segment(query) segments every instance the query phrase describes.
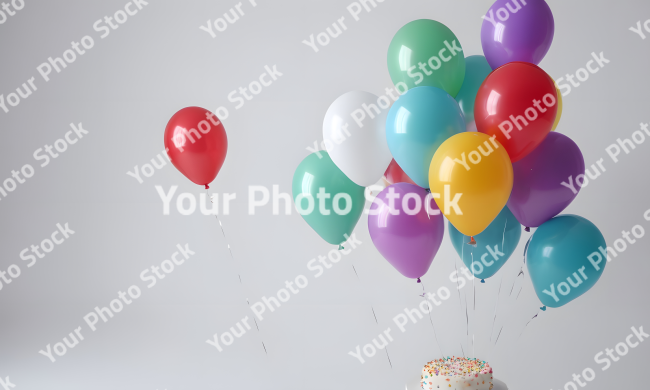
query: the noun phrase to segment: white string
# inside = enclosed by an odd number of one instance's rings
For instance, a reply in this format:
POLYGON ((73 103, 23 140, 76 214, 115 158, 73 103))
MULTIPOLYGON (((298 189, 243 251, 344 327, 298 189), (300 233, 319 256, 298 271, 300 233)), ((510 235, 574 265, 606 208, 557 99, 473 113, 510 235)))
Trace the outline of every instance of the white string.
MULTIPOLYGON (((231 258, 236 266, 237 263, 232 252, 231 246, 230 246, 222 224, 219 218, 217 213, 214 214, 218 222, 222 232, 223 237, 226 242, 231 258)), ((241 287, 245 295, 245 290, 241 276, 237 268, 237 275, 239 279, 241 287)), ((254 322, 259 335, 261 340, 261 334, 255 317, 253 317, 254 322)), ((215 203, 212 200, 212 196, 208 191, 207 185, 206 188, 206 192, 210 199, 211 203, 215 203)), ((261 341, 265 354, 269 355, 262 339, 261 341)), ((247 304, 250 308, 249 298, 245 297, 247 304)))

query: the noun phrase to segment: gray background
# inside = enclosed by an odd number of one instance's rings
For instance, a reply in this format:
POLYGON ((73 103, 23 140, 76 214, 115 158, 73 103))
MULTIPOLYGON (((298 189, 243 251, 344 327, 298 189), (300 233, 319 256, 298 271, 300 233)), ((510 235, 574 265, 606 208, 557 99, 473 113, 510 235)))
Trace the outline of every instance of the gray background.
MULTIPOLYGON (((232 8, 236 1, 154 1, 103 40, 92 27, 95 21, 122 8, 127 1, 26 1, 26 7, 0 25, 0 46, 3 57, 0 91, 5 96, 33 76, 39 90, 8 113, 0 112, 2 139, 0 143, 1 181, 28 162, 37 170, 34 176, 0 201, 1 230, 0 270, 18 264, 23 274, 0 291, 0 378, 8 376, 18 389, 402 389, 417 379, 423 363, 440 356, 429 321, 422 320, 400 335, 391 318, 420 302, 421 287, 397 273, 372 246, 364 215, 354 230, 363 244, 317 280, 306 267, 308 260, 332 250, 297 214, 273 216, 270 204, 248 216, 248 185, 262 185, 289 193, 293 172, 315 140, 320 140, 322 120, 329 104, 340 95, 355 88, 379 94, 392 84, 385 65, 387 47, 396 30, 411 20, 428 17, 445 23, 457 35, 467 55, 481 54, 480 38, 481 18, 492 2, 483 0, 386 0, 356 23, 345 9, 350 1, 259 1, 256 9, 244 2, 245 16, 214 38, 198 28, 232 8), (215 218, 199 214, 180 216, 173 202, 170 215, 164 216, 155 185, 196 194, 202 193, 169 164, 140 184, 125 172, 148 162, 163 149, 163 132, 168 119, 180 108, 195 105, 213 110, 222 105, 231 113, 224 122, 229 138, 228 158, 212 187, 216 193, 238 193, 229 215, 221 216, 234 256, 233 263, 215 218), (250 332, 220 353, 205 342, 251 313, 243 298, 256 301, 273 294, 300 273, 308 277, 310 285, 259 324, 260 332, 250 332), (81 318, 135 284, 143 290, 141 297, 93 333, 81 318), (35 69, 50 56, 58 56, 86 34, 93 37, 96 46, 46 83, 35 69), (258 78, 265 65, 275 65, 284 76, 238 111, 226 98, 229 92, 258 78), (177 243, 186 244, 197 254, 149 290, 139 277, 141 271, 170 257, 177 243), (50 236, 57 223, 67 223, 76 234, 30 268, 18 257, 21 250, 50 236), (32 156, 35 150, 62 137, 72 123, 81 123, 90 133, 43 169, 32 156), (390 326, 396 339, 388 348, 393 367, 382 352, 362 365, 346 353, 367 343, 390 326), (316 54, 300 41, 323 30, 344 15, 349 29, 316 54), (57 342, 80 325, 86 339, 53 364, 37 351, 57 342)), ((423 283, 430 292, 447 285, 454 295, 432 313, 443 354, 459 354, 466 331, 462 312, 466 294, 477 344, 472 354, 493 364, 496 375, 513 389, 558 389, 588 366, 597 372, 592 388, 606 389, 642 386, 650 349, 644 342, 603 373, 593 355, 624 340, 632 326, 650 326, 647 304, 648 238, 643 238, 610 263, 598 284, 586 295, 564 307, 544 312, 519 335, 540 305, 527 274, 518 301, 504 294, 522 265, 523 247, 530 233, 523 233, 520 246, 501 272, 484 284, 476 284, 476 312, 471 302, 472 286, 461 289, 463 304, 448 276, 460 262, 447 237, 423 283), (507 324, 497 345, 489 341, 499 285, 503 286, 495 328, 507 324)), ((610 244, 637 223, 648 229, 643 213, 650 208, 647 193, 648 141, 614 165, 604 150, 619 137, 629 137, 648 118, 650 43, 627 29, 650 17, 650 3, 643 1, 582 1, 549 1, 556 20, 555 41, 541 66, 555 79, 584 66, 594 52, 602 52, 612 62, 564 99, 564 114, 559 129, 581 147, 587 166, 604 157, 607 172, 583 190, 566 212, 585 216, 599 227, 610 244)))

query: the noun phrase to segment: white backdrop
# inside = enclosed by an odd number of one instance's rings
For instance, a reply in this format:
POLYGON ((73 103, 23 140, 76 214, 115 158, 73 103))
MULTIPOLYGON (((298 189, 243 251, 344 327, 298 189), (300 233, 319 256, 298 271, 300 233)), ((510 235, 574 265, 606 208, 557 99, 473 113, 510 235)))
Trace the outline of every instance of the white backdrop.
MULTIPOLYGON (((0 109, 2 182, 29 163, 35 174, 0 197, 1 238, 0 271, 7 272, 0 294, 0 377, 5 388, 28 389, 401 389, 416 380, 424 363, 439 356, 464 354, 488 360, 511 389, 559 389, 589 367, 596 373, 590 387, 605 389, 643 386, 643 367, 650 357, 650 346, 644 341, 603 371, 593 357, 625 341, 633 326, 650 328, 647 306, 648 238, 641 238, 609 263, 600 281, 590 292, 563 308, 544 311, 523 330, 540 306, 527 274, 516 281, 528 232, 523 234, 519 249, 497 275, 483 284, 469 282, 459 291, 449 275, 462 265, 447 237, 423 283, 428 292, 446 286, 453 294, 431 313, 438 344, 428 317, 409 323, 402 334, 392 318, 420 304, 422 287, 398 274, 372 246, 364 215, 354 231, 361 244, 321 274, 308 268, 309 261, 334 249, 319 238, 295 211, 284 216, 286 197, 277 197, 280 216, 273 213, 273 201, 249 214, 251 192, 260 200, 263 188, 289 194, 294 169, 322 137, 322 122, 329 104, 346 91, 363 90, 379 95, 392 85, 386 66, 386 52, 392 36, 405 22, 426 17, 445 23, 458 36, 466 55, 480 54, 481 19, 491 0, 386 0, 354 19, 348 10, 351 0, 309 1, 141 1, 125 10, 137 14, 122 18, 127 1, 27 1, 7 2, 6 19, 0 26, 0 47, 4 56, 0 89, 8 112, 0 109), (200 200, 205 191, 187 180, 168 163, 159 169, 145 167, 162 152, 165 123, 180 108, 193 105, 229 113, 223 120, 231 144, 224 167, 211 188, 219 195, 220 217, 228 237, 224 239, 215 218, 197 211, 183 216, 176 205, 178 196, 200 200), (252 304, 272 295, 302 274, 309 284, 254 326, 246 298, 252 304), (20 257, 57 231, 57 223, 75 232, 33 264, 20 257), (347 353, 368 344, 388 327, 393 337, 386 350, 362 363, 347 353), (343 16, 348 29, 317 52, 302 42, 326 29, 343 16), (246 316, 252 328, 221 351, 206 342, 234 327, 246 316), (120 292, 127 294, 121 310, 91 328, 83 317, 119 298, 120 292), (150 275, 177 251, 177 244, 194 252, 163 279, 150 275), (277 79, 249 101, 239 91, 269 68, 277 79), (61 56, 76 42, 89 44, 93 46, 57 72, 47 59, 61 56), (232 9, 240 18, 223 31, 200 29, 232 9), (33 92, 13 107, 7 97, 32 79, 33 92), (35 160, 70 131, 76 126, 64 151, 35 160), (64 337, 71 343, 76 328, 84 338, 63 353, 64 337), (223 194, 237 194, 225 215, 223 194), (160 193, 171 197, 167 216, 160 193), (473 333, 476 347, 467 348, 473 333)), ((599 227, 610 244, 637 224, 647 229, 649 142, 612 161, 605 149, 648 123, 650 42, 628 29, 650 19, 650 3, 643 1, 549 1, 556 21, 555 42, 541 65, 555 79, 574 73, 600 52, 611 62, 564 97, 564 114, 558 130, 572 138, 581 148, 588 167, 602 158, 606 171, 583 190, 566 212, 585 216, 599 227)))

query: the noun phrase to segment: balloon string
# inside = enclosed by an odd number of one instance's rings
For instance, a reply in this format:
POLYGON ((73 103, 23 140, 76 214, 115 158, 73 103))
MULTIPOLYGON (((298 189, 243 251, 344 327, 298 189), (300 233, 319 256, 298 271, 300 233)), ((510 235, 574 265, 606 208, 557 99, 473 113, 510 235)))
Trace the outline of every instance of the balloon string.
MULTIPOLYGON (((528 327, 529 324, 540 315, 542 311, 546 311, 546 306, 542 306, 544 307, 541 307, 537 314, 534 315, 526 324, 520 333, 515 343, 516 345, 519 341, 519 340, 525 331, 528 327)), ((498 336, 494 345, 496 347, 497 342, 498 344, 499 337, 505 325, 503 326, 502 326, 498 336)))
MULTIPOLYGON (((462 300, 460 292, 459 276, 456 262, 452 260, 452 262, 456 271, 457 287, 459 302, 459 306, 461 310, 460 313, 462 319, 462 308, 463 310, 462 300)), ((467 310, 465 310, 466 312, 466 342, 467 340, 467 336, 469 329, 468 319, 467 314, 467 310)), ((461 261, 464 261, 464 245, 461 245, 461 261)), ((463 352, 463 356, 465 356, 464 348, 462 346, 462 341, 461 343, 461 348, 463 352)))
POLYGON ((421 283, 423 291, 422 297, 424 298, 424 302, 426 302, 429 309, 428 316, 429 314, 430 321, 433 331, 435 340, 441 355, 444 360, 444 354, 438 340, 436 331, 432 319, 431 312, 433 308, 430 303, 426 300, 426 293, 425 288, 423 283, 418 278, 418 283, 421 283))
MULTIPOLYGON (((504 275, 502 275, 497 295, 497 301, 496 301, 494 313, 493 318, 493 322, 490 333, 490 340, 488 341, 492 342, 492 338, 495 324, 497 316, 499 303, 500 299, 500 293, 502 286, 504 275)), ((491 353, 493 348, 490 348, 488 355, 491 353)))
POLYGON ((474 291, 474 297, 473 301, 474 307, 474 311, 472 314, 472 358, 476 357, 475 353, 476 351, 476 347, 474 343, 474 337, 476 330, 476 285, 474 282, 476 281, 476 277, 474 274, 474 252, 472 252, 472 288, 474 291))
MULTIPOLYGON (((529 244, 532 239, 532 235, 526 243, 523 255, 523 263, 513 283, 509 296, 511 296, 515 285, 519 279, 520 275, 522 278, 522 280, 525 276, 525 272, 523 270, 524 266, 526 263, 526 255, 529 244)), ((523 285, 522 285, 517 296, 517 300, 519 296, 523 287, 523 285)))
MULTIPOLYGON (((217 214, 215 212, 215 216, 218 222, 222 232, 223 237, 226 242, 232 261, 237 265, 237 263, 232 252, 232 249, 227 238, 225 231, 221 222, 217 214)), ((268 352, 262 339, 260 330, 257 322, 254 316, 253 319, 266 355, 268 356, 268 352)), ((236 271, 240 282, 240 285, 245 293, 245 290, 241 276, 238 270, 236 271)), ((208 191, 209 187, 207 184, 205 186, 206 192, 210 199, 213 204, 212 197, 208 191)), ((245 298, 248 305, 250 309, 250 303, 248 298, 245 298)))
MULTIPOLYGON (((490 337, 490 342, 492 341, 493 333, 496 320, 498 314, 498 310, 500 299, 500 293, 502 286, 504 277, 503 273, 500 280, 500 281, 494 313, 493 318, 493 323, 491 328, 490 337)), ((503 233, 502 238, 502 247, 501 251, 504 251, 505 235, 505 233, 507 229, 507 225, 508 219, 506 218, 505 220, 503 233)), ((491 353, 492 349, 491 347, 489 353, 491 353)))
POLYGON ((496 347, 496 343, 497 344, 500 337, 500 335, 504 327, 503 325, 500 329, 499 333, 496 339, 494 346, 496 347))
POLYGON ((546 310, 546 308, 545 306, 541 308, 540 309, 537 314, 534 315, 526 324, 524 328, 517 339, 517 341, 519 340, 521 336, 527 328, 530 323, 541 314, 541 312, 546 310))
MULTIPOLYGON (((526 263, 526 258, 527 250, 531 241, 533 237, 531 234, 525 246, 523 254, 523 263, 514 281, 510 292, 508 297, 511 297, 513 292, 514 288, 521 275, 521 280, 523 280, 525 274, 523 270, 524 266, 526 263)), ((523 283, 520 287, 516 297, 513 304, 515 304, 519 297, 523 288, 523 283)), ((512 313, 507 316, 505 323, 509 323, 509 319, 514 315, 512 313)), ((498 336, 493 347, 495 347, 498 342, 499 338, 498 336)), ((527 328, 528 323, 538 316, 536 314, 526 325, 527 328)), ((500 328, 499 337, 501 333, 505 325, 500 328)))
MULTIPOLYGON (((386 352, 387 359, 391 368, 392 369, 393 369, 392 362, 390 358, 387 345, 384 348, 385 354, 386 352)), ((355 266, 353 265, 355 264, 351 264, 360 285, 363 288, 361 281, 355 266)), ((372 305, 373 304, 369 304, 369 305, 371 309, 377 326, 379 326, 376 314, 372 305)))

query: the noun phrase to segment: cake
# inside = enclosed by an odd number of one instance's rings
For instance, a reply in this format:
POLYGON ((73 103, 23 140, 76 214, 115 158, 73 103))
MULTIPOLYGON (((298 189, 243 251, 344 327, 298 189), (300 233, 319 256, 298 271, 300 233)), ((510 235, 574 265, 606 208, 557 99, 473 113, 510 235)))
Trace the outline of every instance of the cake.
POLYGON ((421 381, 421 388, 425 390, 447 389, 452 390, 491 390, 493 387, 493 371, 489 364, 484 361, 476 359, 470 359, 462 357, 442 358, 430 362, 425 365, 422 371, 421 381))

